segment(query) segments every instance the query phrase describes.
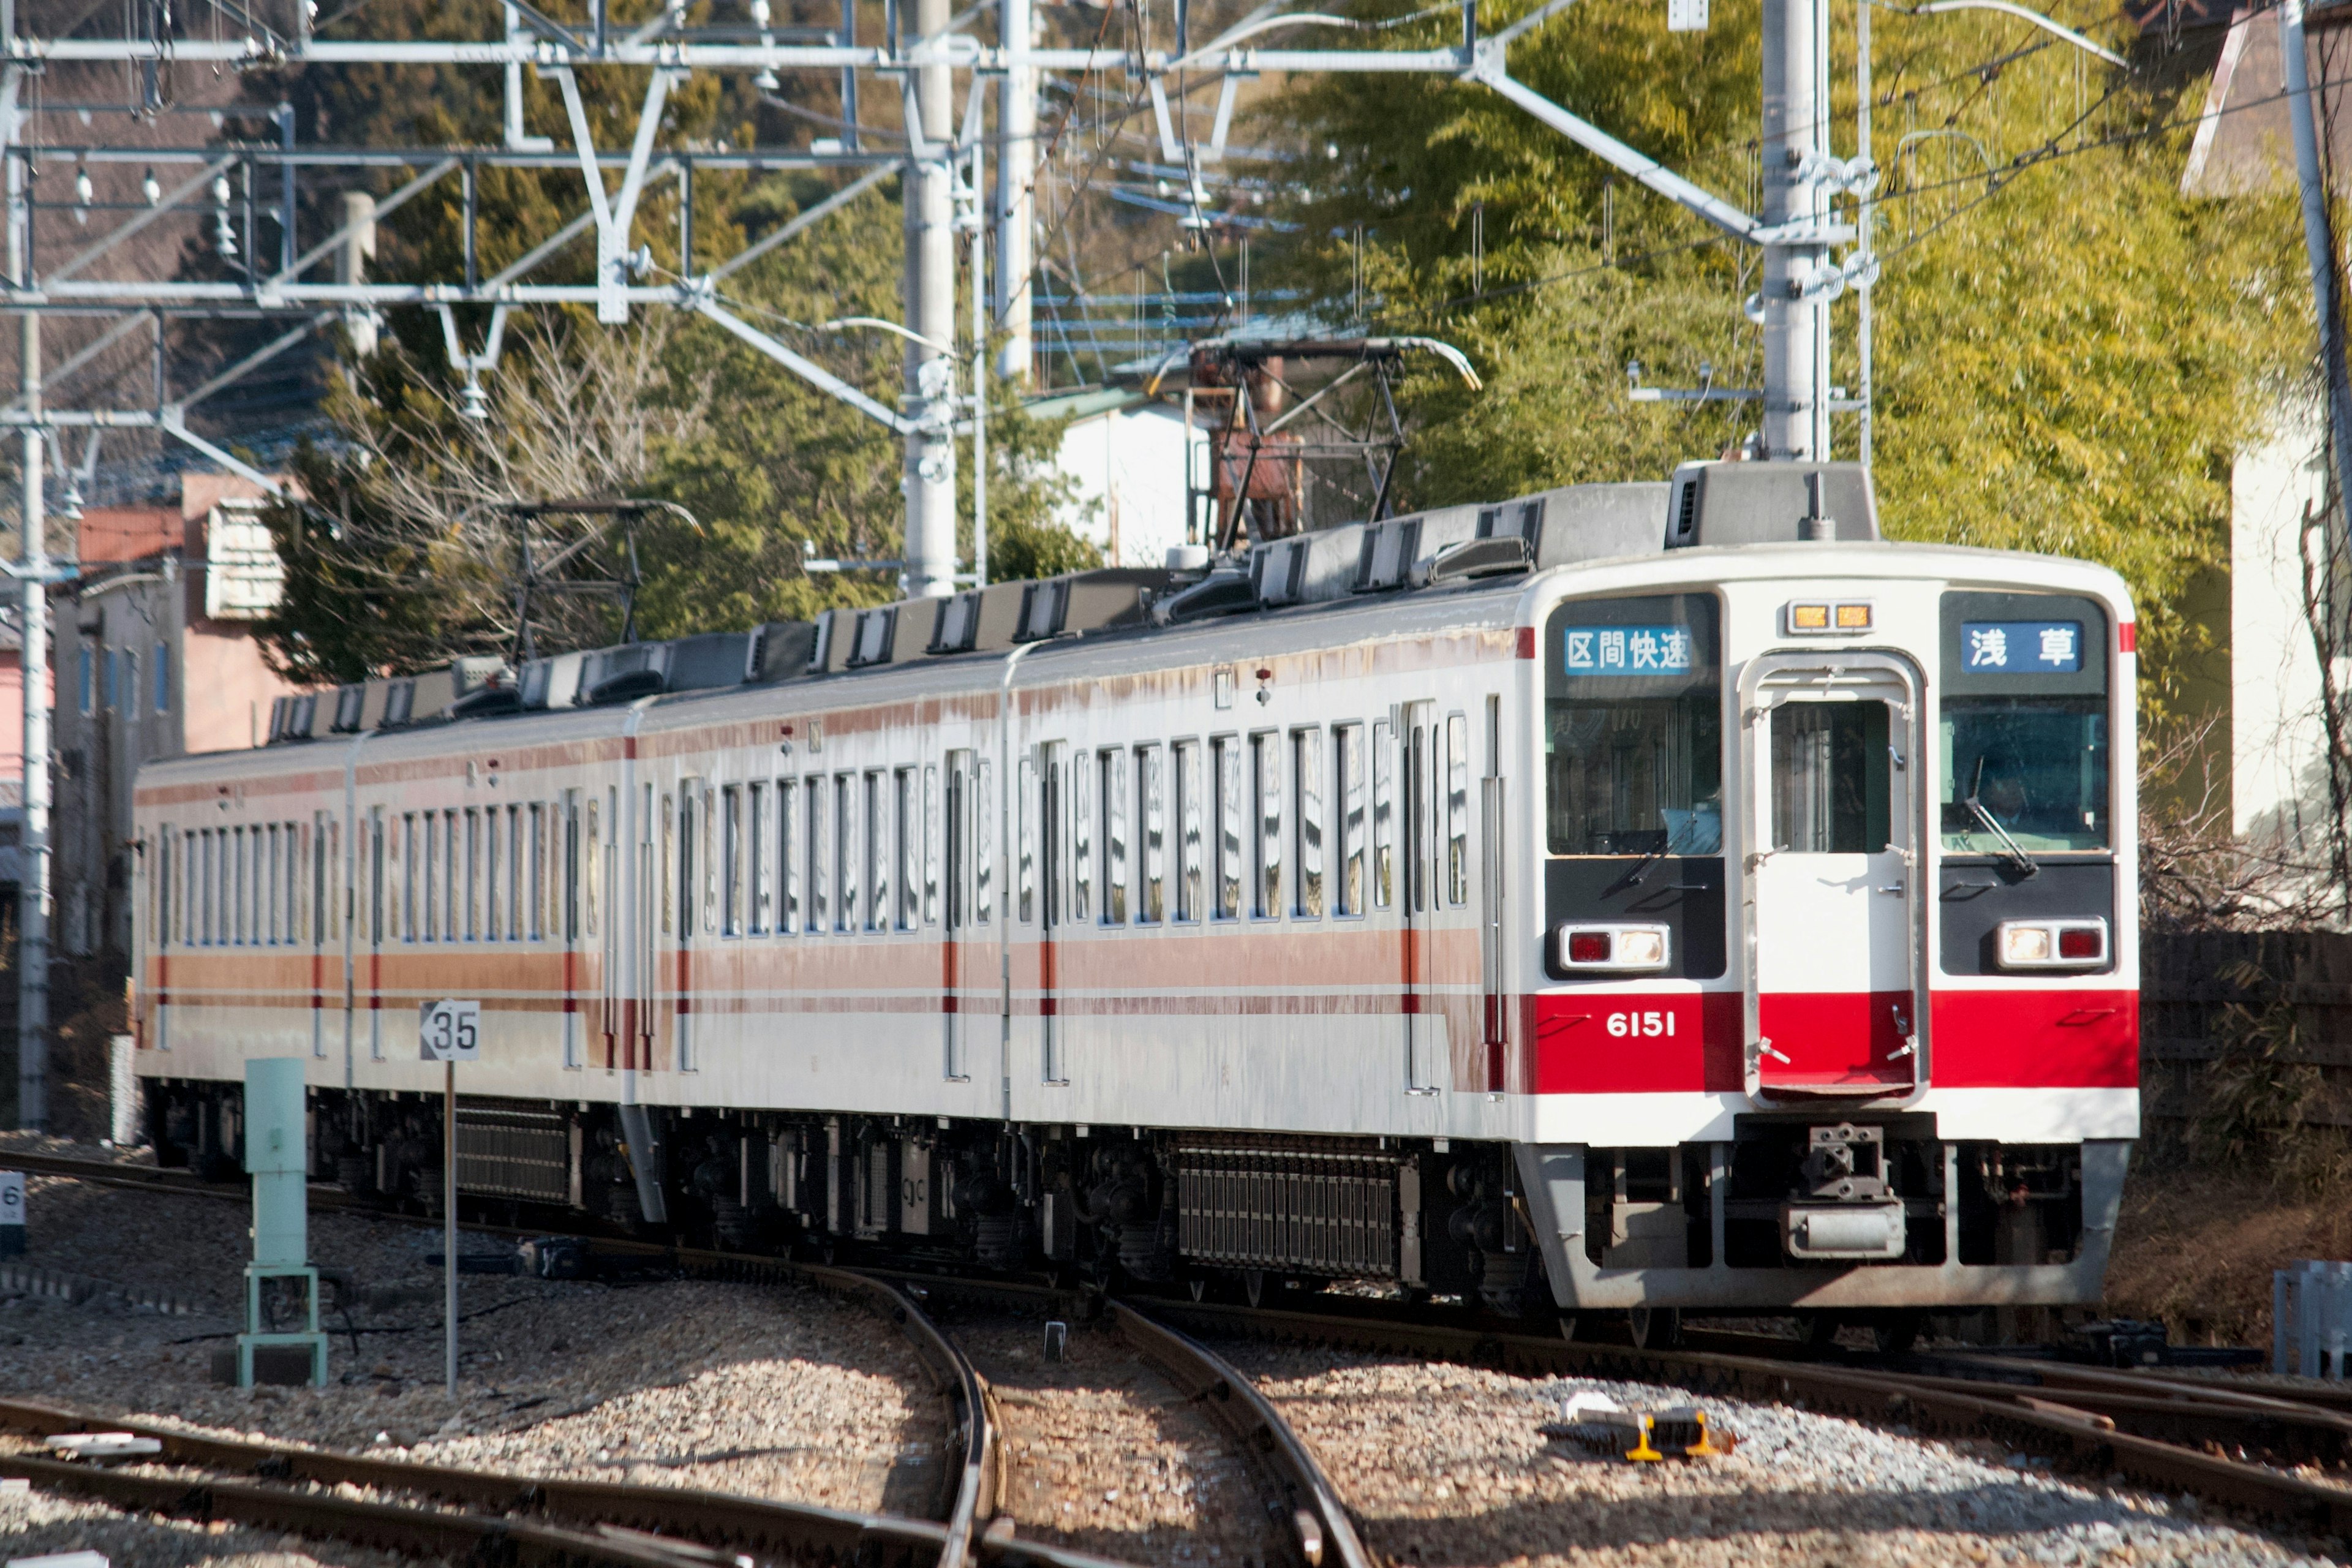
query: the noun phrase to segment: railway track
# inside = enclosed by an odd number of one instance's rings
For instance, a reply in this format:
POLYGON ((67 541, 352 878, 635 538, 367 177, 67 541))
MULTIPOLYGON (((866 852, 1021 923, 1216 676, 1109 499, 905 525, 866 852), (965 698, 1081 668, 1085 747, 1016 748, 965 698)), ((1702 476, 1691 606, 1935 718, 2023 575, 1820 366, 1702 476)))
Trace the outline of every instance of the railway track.
MULTIPOLYGON (((100 1417, 47 1403, 0 1400, 0 1429, 43 1437, 93 1431, 126 1432, 156 1441, 164 1475, 21 1455, 0 1455, 0 1474, 135 1510, 230 1521, 431 1557, 661 1568, 703 1563, 732 1568, 740 1552, 763 1560, 938 1564, 938 1568, 1129 1568, 1112 1560, 1016 1538, 1000 1517, 1002 1445, 990 1391, 969 1360, 905 1288, 861 1272, 751 1256, 680 1251, 618 1240, 599 1246, 673 1258, 698 1274, 797 1281, 856 1300, 893 1324, 909 1342, 950 1409, 956 1463, 944 1469, 929 1519, 850 1510, 687 1489, 520 1476, 194 1435, 155 1424, 100 1417), (441 1507, 380 1500, 415 1497, 441 1507)), ((24 1171, 138 1190, 242 1201, 244 1189, 180 1173, 51 1155, 12 1155, 0 1163, 24 1171)), ((313 1188, 315 1205, 398 1219, 331 1190, 313 1188)))
MULTIPOLYGON (((1616 1378, 1675 1385, 1704 1394, 1785 1403, 1953 1437, 1982 1437, 2052 1457, 2086 1473, 2112 1475, 2327 1535, 2352 1539, 2352 1488, 2312 1480, 2280 1467, 2305 1463, 2352 1469, 2352 1402, 2322 1389, 2312 1398, 2150 1373, 1960 1354, 1913 1357, 1909 1363, 1781 1353, 1780 1342, 1746 1336, 1694 1334, 1689 1348, 1652 1349, 1543 1337, 1498 1321, 1335 1297, 1313 1310, 1156 1299, 1103 1303, 1116 1328, 1268 1467, 1267 1486, 1290 1507, 1293 1544, 1308 1565, 1370 1563, 1338 1494, 1281 1418, 1245 1379, 1182 1331, 1414 1355, 1540 1375, 1616 1378)), ((1067 1295, 1038 1284, 813 1267, 765 1257, 598 1239, 597 1247, 667 1258, 688 1272, 723 1277, 795 1278, 837 1289, 885 1292, 927 1326, 917 1300, 934 1294, 1066 1303, 1067 1295)), ((983 1505, 964 1506, 1000 1477, 990 1433, 967 1437, 949 1524, 895 1523, 939 1531, 942 1562, 961 1515, 965 1540, 989 1559, 1010 1543, 986 1534, 983 1505)), ((202 1182, 184 1173, 45 1155, 0 1159, 19 1169, 135 1188, 242 1198, 242 1188, 202 1182)), ((389 1217, 331 1189, 312 1189, 319 1204, 389 1217)), ((1053 1550, 1024 1542, 1016 1549, 1041 1563, 1053 1561, 1053 1550)))

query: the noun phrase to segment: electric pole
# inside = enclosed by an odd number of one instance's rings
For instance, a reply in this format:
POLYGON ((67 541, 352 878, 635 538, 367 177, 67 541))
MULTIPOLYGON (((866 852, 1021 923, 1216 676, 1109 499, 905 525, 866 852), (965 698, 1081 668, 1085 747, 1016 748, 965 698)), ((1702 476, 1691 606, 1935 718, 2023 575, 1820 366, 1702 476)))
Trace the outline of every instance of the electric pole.
MULTIPOLYGON (((1007 380, 1024 379, 1033 373, 1032 282, 1036 165, 1037 72, 1032 66, 1015 65, 1004 71, 999 89, 999 146, 994 209, 997 232, 995 320, 1006 337, 998 356, 997 375, 1007 380)), ((1001 45, 1009 49, 1026 49, 1036 42, 1032 0, 1001 0, 1001 45)))
POLYGON ((905 359, 906 408, 919 427, 907 436, 904 482, 906 499, 905 591, 912 597, 951 595, 957 554, 955 452, 951 430, 956 383, 950 348, 958 332, 952 188, 952 71, 944 56, 945 37, 952 17, 951 0, 916 0, 913 9, 918 47, 932 53, 930 61, 916 69, 907 199, 905 310, 910 339, 905 359))
MULTIPOLYGON (((43 433, 37 422, 42 413, 40 315, 28 308, 20 314, 20 395, 27 421, 21 429, 22 492, 19 576, 23 728, 22 824, 20 838, 18 1078, 18 1127, 44 1131, 47 1124, 46 1067, 48 1015, 49 810, 49 729, 43 433)), ((10 159, 7 177, 9 277, 17 289, 31 288, 30 209, 19 160, 10 159)), ((0 106, 11 145, 16 141, 21 68, 11 67, 0 106)))
POLYGON ((1762 280, 1763 407, 1760 432, 1766 458, 1817 461, 1829 458, 1829 310, 1837 269, 1829 258, 1827 196, 1827 0, 1764 0, 1761 34, 1762 280))

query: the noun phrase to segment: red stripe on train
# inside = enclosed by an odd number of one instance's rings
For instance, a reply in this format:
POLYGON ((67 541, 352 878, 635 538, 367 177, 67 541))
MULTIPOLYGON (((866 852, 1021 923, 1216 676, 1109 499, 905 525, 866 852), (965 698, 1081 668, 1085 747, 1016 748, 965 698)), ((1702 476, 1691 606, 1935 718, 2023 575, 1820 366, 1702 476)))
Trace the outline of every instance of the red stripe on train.
MULTIPOLYGON (((1736 1092, 1743 1089, 1743 1006, 1738 992, 1650 994, 1593 992, 1544 993, 1534 998, 1534 1089, 1538 1093, 1736 1092)), ((1937 991, 1933 996, 1931 1083, 1945 1088, 2132 1088, 2137 1086, 2138 994, 2133 990, 1984 989, 1937 991)), ((1765 1032, 1803 1068, 1829 1065, 1801 1048, 1809 1020, 1828 1016, 1846 1038, 1860 1039, 1863 1007, 1871 1008, 1871 1033, 1894 1037, 1891 1014, 1883 1031, 1869 993, 1851 997, 1772 995, 1763 1002, 1765 1032)), ((1884 1064, 1884 1047, 1872 1054, 1884 1064)))

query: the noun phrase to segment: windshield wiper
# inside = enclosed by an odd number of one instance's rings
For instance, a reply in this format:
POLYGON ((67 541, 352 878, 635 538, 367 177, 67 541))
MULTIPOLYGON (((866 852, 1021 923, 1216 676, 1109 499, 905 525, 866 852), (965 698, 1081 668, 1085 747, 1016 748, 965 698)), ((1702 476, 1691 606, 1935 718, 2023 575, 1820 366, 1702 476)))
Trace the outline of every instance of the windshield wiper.
POLYGON ((1648 871, 1670 852, 1672 835, 1663 835, 1657 847, 1646 854, 1637 864, 1602 891, 1600 896, 1605 899, 1641 884, 1648 871))
POLYGON ((1981 802, 1979 795, 1985 759, 1980 753, 1972 777, 1970 793, 1960 804, 2004 846, 2007 857, 2023 879, 2030 879, 2039 874, 2039 863, 2017 842, 1995 816, 1981 802))

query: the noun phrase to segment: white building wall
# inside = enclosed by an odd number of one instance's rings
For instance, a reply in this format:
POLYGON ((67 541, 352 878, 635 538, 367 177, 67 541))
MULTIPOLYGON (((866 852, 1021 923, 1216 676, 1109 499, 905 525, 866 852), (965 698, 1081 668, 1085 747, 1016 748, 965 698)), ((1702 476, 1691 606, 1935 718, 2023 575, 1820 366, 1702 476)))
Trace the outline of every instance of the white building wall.
MULTIPOLYGON (((1186 437, 1181 407, 1155 403, 1127 410, 1097 414, 1075 420, 1066 428, 1056 467, 1077 482, 1077 508, 1069 521, 1075 531, 1103 548, 1107 564, 1149 568, 1163 565, 1168 548, 1186 542, 1186 437)), ((1208 474, 1205 434, 1196 426, 1191 438, 1195 454, 1192 474, 1208 474)))
POLYGON ((2233 463, 2231 557, 2231 735, 2232 825, 2236 832, 2290 849, 2324 850, 2325 831, 2327 795, 2319 665, 2305 612, 2301 537, 2306 506, 2315 512, 2324 501, 2325 461, 2318 407, 2296 402, 2279 406, 2266 439, 2241 453, 2233 463))

